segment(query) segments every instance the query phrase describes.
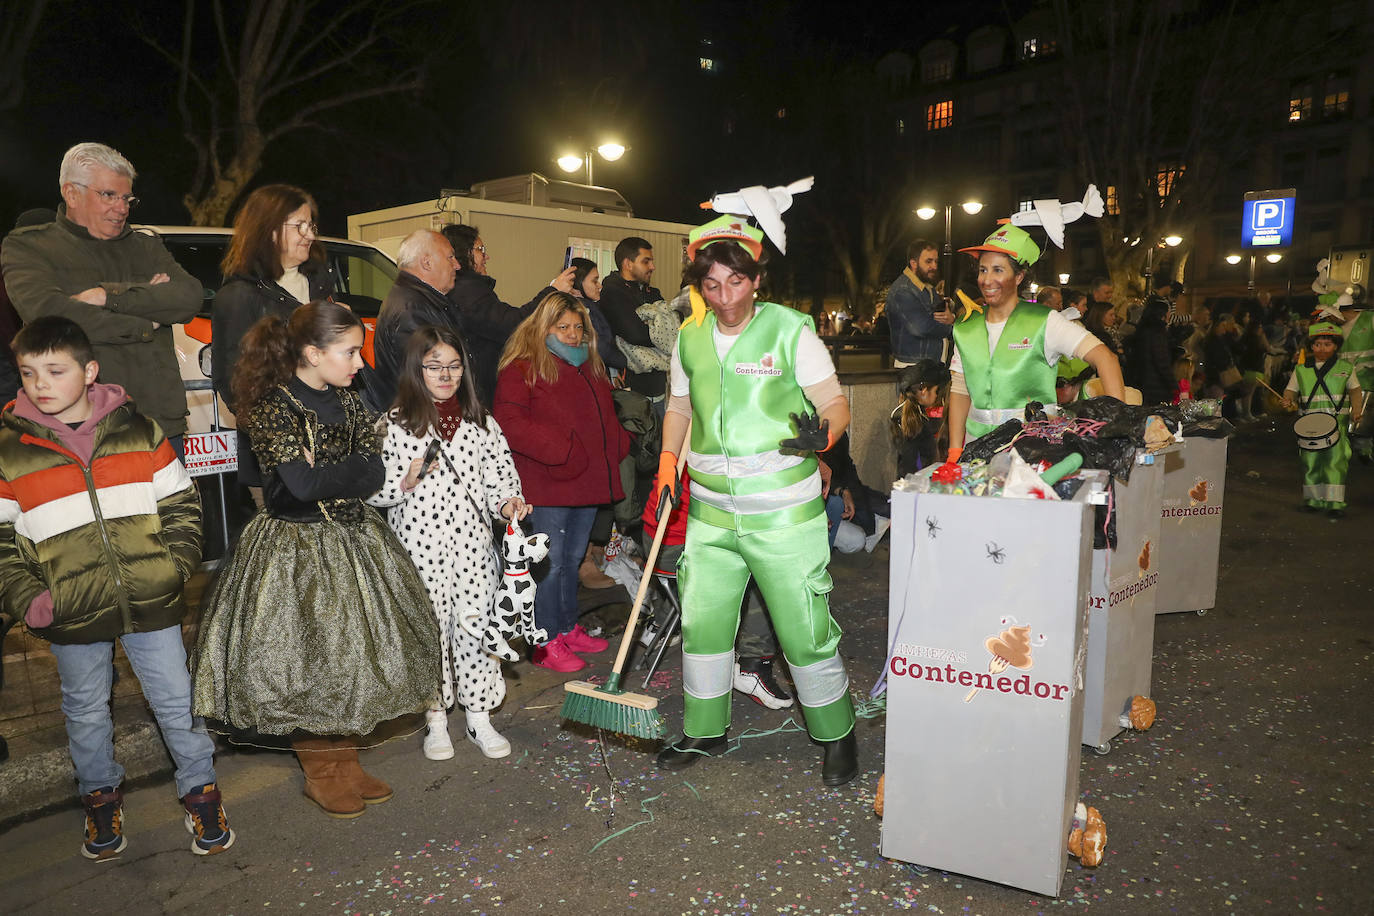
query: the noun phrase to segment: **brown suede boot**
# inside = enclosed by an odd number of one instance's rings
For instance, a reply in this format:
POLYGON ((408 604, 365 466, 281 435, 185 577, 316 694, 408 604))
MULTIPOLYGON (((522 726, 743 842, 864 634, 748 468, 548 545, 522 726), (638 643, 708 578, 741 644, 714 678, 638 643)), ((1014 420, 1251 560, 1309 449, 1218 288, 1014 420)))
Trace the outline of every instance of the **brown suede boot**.
POLYGON ((392 798, 394 793, 389 785, 364 771, 359 762, 357 748, 351 748, 339 753, 348 755, 340 758, 345 774, 352 787, 366 804, 380 804, 392 798))
POLYGON ((338 748, 341 739, 317 736, 293 741, 292 745, 305 775, 304 794, 330 816, 343 819, 359 817, 367 807, 351 782, 348 764, 349 754, 356 765, 356 750, 338 748))

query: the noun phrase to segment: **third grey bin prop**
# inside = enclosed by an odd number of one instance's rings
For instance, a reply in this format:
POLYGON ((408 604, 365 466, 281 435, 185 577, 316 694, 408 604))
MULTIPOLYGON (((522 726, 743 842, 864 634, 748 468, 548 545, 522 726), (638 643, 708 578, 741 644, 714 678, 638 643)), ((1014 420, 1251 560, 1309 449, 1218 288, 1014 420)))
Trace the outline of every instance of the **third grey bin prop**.
POLYGON ((1009 885, 1042 894, 1057 895, 1066 870, 1066 843, 1078 794, 1081 719, 1084 610, 1090 587, 1092 511, 1084 501, 1058 502, 913 493, 893 491, 889 625, 893 657, 887 669, 886 771, 881 851, 884 856, 1009 885), (989 644, 1008 656, 1000 661, 989 644))
POLYGON ((1092 592, 1089 603, 1082 742, 1105 754, 1111 749, 1110 739, 1126 727, 1121 721, 1135 695, 1150 696, 1155 609, 1160 577, 1160 510, 1166 452, 1151 456, 1138 451, 1129 483, 1116 482, 1114 502, 1118 548, 1092 551, 1092 592))
POLYGON ((1187 438, 1182 449, 1165 455, 1160 547, 1160 567, 1163 572, 1156 601, 1156 614, 1191 611, 1201 614, 1215 606, 1216 596, 1228 443, 1225 438, 1187 438))

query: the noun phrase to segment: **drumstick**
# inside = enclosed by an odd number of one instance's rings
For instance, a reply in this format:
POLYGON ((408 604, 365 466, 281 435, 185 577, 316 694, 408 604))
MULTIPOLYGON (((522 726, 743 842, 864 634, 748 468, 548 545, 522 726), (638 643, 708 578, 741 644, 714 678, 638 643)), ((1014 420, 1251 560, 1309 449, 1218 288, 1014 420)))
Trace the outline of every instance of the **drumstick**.
POLYGON ((1285 395, 1275 390, 1262 379, 1259 379, 1259 384, 1261 385, 1281 400, 1285 400, 1285 395))

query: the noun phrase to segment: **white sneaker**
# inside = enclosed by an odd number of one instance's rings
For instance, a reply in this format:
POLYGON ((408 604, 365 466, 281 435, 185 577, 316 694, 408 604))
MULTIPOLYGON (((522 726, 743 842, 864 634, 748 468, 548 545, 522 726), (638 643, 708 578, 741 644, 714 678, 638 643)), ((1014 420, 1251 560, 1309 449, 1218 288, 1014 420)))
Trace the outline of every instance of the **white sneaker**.
POLYGON ((455 752, 448 732, 447 711, 442 710, 427 710, 426 715, 426 722, 428 730, 423 743, 423 752, 427 759, 439 761, 453 758, 455 752))
POLYGON ((499 734, 490 723, 489 713, 483 712, 475 713, 470 711, 466 713, 467 723, 467 738, 478 746, 486 757, 494 759, 506 757, 511 753, 511 744, 505 737, 499 734))
POLYGON ((875 529, 874 534, 865 537, 865 550, 870 553, 872 552, 890 527, 891 523, 890 518, 879 516, 875 516, 875 529))

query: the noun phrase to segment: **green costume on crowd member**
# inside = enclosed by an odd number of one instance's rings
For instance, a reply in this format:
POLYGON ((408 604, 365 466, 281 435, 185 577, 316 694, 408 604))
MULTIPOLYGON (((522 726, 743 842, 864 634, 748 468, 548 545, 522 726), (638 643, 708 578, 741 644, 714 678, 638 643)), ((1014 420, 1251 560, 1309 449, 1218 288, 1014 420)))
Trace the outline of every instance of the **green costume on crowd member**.
POLYGON ((1350 364, 1353 368, 1362 391, 1367 392, 1374 390, 1374 310, 1361 310, 1346 326, 1345 343, 1341 350, 1342 359, 1350 364))
POLYGON ((734 640, 739 626, 741 601, 751 574, 760 588, 794 681, 810 735, 819 741, 834 741, 852 732, 855 720, 847 675, 836 649, 842 632, 830 614, 826 597, 831 588, 826 522, 815 453, 779 449, 779 441, 794 435, 788 414, 812 411, 796 376, 793 361, 803 329, 814 329, 811 317, 765 301, 722 359, 715 348, 716 315, 710 313, 699 326, 689 321, 678 335, 679 358, 689 379, 693 420, 688 461, 692 482, 686 543, 678 573, 684 611, 683 641, 684 733, 689 737, 706 738, 724 735, 730 724, 734 640))
POLYGON ((1351 454, 1351 446, 1347 433, 1350 404, 1345 388, 1355 369, 1345 360, 1332 357, 1330 367, 1301 365, 1295 368, 1294 373, 1298 386, 1299 402, 1305 412, 1323 411, 1337 415, 1339 438, 1331 447, 1321 450, 1300 450, 1299 455, 1304 474, 1303 497, 1308 506, 1319 509, 1345 509, 1345 485, 1351 454), (1324 368, 1325 389, 1317 383, 1318 374, 1324 368))
POLYGON ((1037 401, 1052 408, 1057 404, 1055 388, 1058 366, 1046 364, 1044 335, 1051 308, 1023 301, 1018 302, 1005 324, 994 351, 990 355, 985 314, 976 313, 954 326, 953 336, 959 352, 971 405, 966 425, 966 442, 983 435, 1010 419, 1022 417, 1027 402, 1037 401))

